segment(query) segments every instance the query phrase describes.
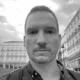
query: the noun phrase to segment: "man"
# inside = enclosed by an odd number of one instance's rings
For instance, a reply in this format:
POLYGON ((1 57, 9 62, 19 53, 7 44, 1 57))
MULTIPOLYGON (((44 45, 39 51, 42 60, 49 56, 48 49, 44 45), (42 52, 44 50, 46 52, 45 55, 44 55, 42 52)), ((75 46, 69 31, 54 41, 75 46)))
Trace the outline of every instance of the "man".
POLYGON ((57 20, 55 16, 44 7, 45 8, 45 10, 41 8, 44 8, 42 7, 38 7, 33 10, 31 12, 28 16, 28 17, 25 23, 25 29, 24 44, 27 50, 29 56, 30 62, 33 68, 40 74, 43 79, 44 80, 59 80, 60 76, 59 73, 60 75, 60 71, 56 62, 56 55, 60 47, 61 39, 60 34, 59 36, 58 25, 57 20), (41 10, 36 9, 38 8, 41 10))
POLYGON ((28 64, 23 68, 15 71, 9 74, 10 75, 5 75, 7 76, 6 80, 79 80, 79 74, 75 73, 65 69, 64 67, 59 64, 61 64, 60 62, 56 60, 56 55, 59 51, 61 43, 61 37, 59 33, 59 30, 58 21, 55 15, 48 7, 44 6, 37 6, 33 8, 32 9, 28 15, 25 22, 25 32, 24 41, 24 45, 26 48, 29 58, 30 59, 28 64))

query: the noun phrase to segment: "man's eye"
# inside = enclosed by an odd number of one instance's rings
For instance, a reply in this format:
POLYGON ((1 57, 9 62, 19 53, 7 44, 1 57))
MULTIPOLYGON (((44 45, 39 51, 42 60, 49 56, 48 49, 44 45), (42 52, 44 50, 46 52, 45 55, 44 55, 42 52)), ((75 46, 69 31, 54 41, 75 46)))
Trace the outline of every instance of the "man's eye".
POLYGON ((55 32, 52 30, 46 30, 46 33, 49 34, 53 34, 55 32))
POLYGON ((33 35, 38 33, 38 31, 34 30, 36 31, 30 31, 29 34, 33 35))

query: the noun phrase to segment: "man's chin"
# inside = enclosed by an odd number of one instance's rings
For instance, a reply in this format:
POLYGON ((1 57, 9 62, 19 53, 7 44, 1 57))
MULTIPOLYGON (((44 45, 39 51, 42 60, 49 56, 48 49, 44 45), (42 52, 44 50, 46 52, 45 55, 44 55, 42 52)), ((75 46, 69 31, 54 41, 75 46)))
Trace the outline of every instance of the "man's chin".
POLYGON ((40 63, 47 63, 49 60, 49 58, 44 56, 38 56, 40 57, 35 57, 35 62, 40 63))

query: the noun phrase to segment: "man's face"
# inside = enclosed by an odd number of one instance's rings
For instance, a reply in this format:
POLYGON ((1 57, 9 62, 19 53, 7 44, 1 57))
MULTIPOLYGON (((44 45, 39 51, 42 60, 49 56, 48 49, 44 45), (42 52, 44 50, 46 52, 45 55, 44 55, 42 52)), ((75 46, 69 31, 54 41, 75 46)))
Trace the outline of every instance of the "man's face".
POLYGON ((26 23, 26 27, 24 39, 24 46, 26 47, 30 60, 38 63, 46 63, 51 61, 55 58, 57 53, 60 46, 61 39, 59 34, 58 31, 57 23, 55 17, 50 13, 46 11, 41 11, 39 12, 35 12, 29 15, 28 19, 26 23))

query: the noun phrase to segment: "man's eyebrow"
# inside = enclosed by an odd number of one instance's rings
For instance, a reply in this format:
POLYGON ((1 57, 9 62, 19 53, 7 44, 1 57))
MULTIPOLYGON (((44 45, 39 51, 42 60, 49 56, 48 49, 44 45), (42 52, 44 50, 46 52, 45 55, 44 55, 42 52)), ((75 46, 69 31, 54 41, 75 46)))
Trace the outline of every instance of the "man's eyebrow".
POLYGON ((28 27, 27 32, 28 32, 32 30, 37 30, 37 28, 31 28, 33 27, 29 28, 28 27))
POLYGON ((56 28, 52 26, 48 26, 48 27, 45 28, 48 29, 56 30, 56 28))

